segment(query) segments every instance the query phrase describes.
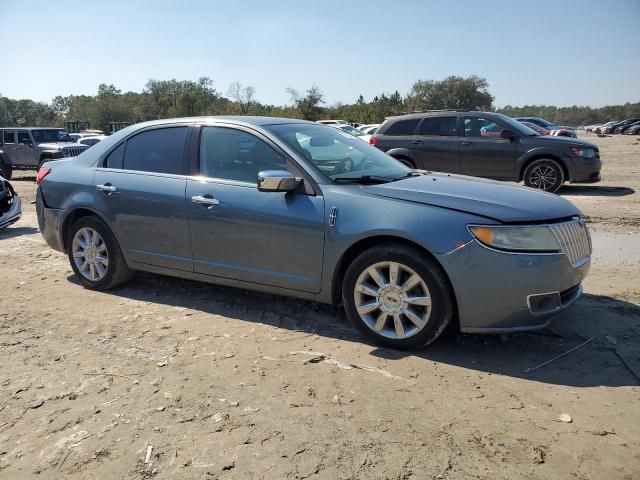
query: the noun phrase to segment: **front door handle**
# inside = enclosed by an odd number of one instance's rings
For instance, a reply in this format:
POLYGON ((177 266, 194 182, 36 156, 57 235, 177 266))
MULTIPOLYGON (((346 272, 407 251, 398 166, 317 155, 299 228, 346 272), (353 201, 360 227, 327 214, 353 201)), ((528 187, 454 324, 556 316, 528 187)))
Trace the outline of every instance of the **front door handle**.
POLYGON ((212 207, 220 204, 219 200, 216 199, 209 195, 204 195, 206 196, 192 196, 191 199, 192 203, 199 204, 205 206, 209 209, 213 208, 212 207))
POLYGON ((467 146, 468 147, 473 145, 473 143, 471 142, 461 142, 462 147, 463 146, 467 146))
POLYGON ((113 193, 117 191, 116 187, 108 183, 106 184, 96 185, 96 190, 99 191, 109 194, 113 193))
POLYGON ((423 141, 419 140, 415 140, 411 142, 413 143, 411 144, 418 145, 422 145, 423 143, 423 141))

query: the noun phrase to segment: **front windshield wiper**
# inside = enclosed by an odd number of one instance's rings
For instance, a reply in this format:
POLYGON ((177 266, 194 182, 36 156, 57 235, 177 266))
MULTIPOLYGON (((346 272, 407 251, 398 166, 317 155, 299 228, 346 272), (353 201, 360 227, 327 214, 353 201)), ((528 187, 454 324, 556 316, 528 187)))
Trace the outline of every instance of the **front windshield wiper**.
POLYGON ((343 182, 348 183, 374 184, 381 183, 387 183, 396 180, 396 179, 388 177, 378 176, 363 175, 358 177, 340 177, 332 179, 336 182, 341 183, 343 182))

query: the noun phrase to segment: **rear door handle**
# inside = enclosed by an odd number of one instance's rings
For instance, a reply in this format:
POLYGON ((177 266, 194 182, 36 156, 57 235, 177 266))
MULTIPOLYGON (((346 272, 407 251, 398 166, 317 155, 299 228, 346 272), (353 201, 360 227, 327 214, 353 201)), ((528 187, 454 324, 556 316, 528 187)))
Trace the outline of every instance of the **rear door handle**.
POLYGON ((415 140, 411 142, 413 143, 411 144, 418 145, 422 145, 423 143, 423 141, 419 140, 415 140))
POLYGON ((106 184, 96 185, 96 190, 99 191, 109 194, 113 193, 117 191, 116 187, 108 183, 106 184))
POLYGON ((205 206, 209 209, 213 208, 212 207, 220 204, 219 200, 216 199, 209 195, 204 195, 206 196, 192 196, 191 199, 192 203, 199 204, 205 206))
POLYGON ((467 146, 468 147, 473 145, 473 143, 471 142, 461 142, 462 147, 463 146, 467 146))

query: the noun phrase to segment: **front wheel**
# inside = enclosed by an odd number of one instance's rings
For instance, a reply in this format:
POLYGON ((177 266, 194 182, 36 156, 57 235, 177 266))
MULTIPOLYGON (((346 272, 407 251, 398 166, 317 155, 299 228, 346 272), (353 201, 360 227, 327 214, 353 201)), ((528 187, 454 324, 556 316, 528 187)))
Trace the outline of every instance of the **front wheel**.
POLYGON ((401 349, 417 348, 427 345, 435 340, 449 324, 454 314, 454 300, 447 280, 437 264, 428 255, 416 248, 393 243, 377 246, 365 251, 356 258, 348 268, 344 278, 342 297, 347 315, 353 325, 367 338, 376 343, 386 347, 401 349))
POLYGON ((549 159, 540 159, 534 161, 526 167, 523 177, 525 185, 529 187, 553 193, 557 191, 564 183, 564 171, 557 161, 549 159))
POLYGON ((67 242, 68 256, 72 269, 86 288, 98 290, 107 290, 125 282, 130 278, 131 274, 117 241, 115 237, 106 224, 96 217, 88 216, 79 219, 71 226, 67 242))

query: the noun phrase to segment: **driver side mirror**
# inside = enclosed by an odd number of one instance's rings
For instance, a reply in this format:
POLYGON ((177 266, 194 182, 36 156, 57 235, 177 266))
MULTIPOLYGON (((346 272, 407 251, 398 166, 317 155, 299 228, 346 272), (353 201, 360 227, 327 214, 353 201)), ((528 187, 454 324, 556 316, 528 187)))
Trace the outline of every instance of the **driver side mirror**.
POLYGON ((302 178, 296 177, 288 171, 272 170, 262 171, 258 173, 257 184, 258 190, 264 192, 289 192, 295 190, 302 182, 302 178))
POLYGON ((501 131, 500 136, 502 139, 506 139, 511 141, 515 138, 515 134, 510 130, 506 129, 501 131))

